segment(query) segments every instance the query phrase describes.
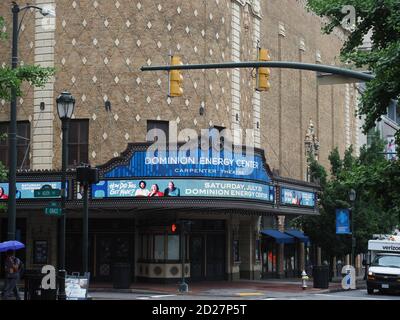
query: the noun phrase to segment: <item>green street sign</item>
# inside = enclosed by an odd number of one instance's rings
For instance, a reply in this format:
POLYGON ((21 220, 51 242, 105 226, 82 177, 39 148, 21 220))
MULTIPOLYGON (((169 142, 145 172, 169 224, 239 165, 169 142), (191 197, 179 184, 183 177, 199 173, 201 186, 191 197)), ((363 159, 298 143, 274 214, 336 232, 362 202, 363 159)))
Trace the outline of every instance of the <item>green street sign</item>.
POLYGON ((35 190, 34 191, 34 197, 37 198, 46 198, 59 197, 61 194, 61 190, 59 189, 51 189, 53 188, 49 185, 44 185, 41 189, 35 190))
POLYGON ((45 209, 45 214, 48 215, 52 215, 61 216, 62 214, 62 209, 59 204, 58 202, 50 202, 46 208, 45 209))
POLYGON ((62 214, 62 208, 58 207, 46 207, 45 210, 45 214, 48 215, 52 215, 61 216, 62 214))

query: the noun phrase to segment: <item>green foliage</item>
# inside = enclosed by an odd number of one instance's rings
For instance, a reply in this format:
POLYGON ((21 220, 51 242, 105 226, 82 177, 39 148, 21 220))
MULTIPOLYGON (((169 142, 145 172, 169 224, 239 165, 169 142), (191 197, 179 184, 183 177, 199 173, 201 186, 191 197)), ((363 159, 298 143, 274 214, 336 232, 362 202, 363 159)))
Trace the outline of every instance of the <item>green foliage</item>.
POLYGON ((46 67, 46 68, 38 66, 30 65, 26 65, 24 66, 20 66, 16 69, 12 69, 8 67, 0 69, 0 99, 4 99, 9 101, 11 98, 11 90, 13 87, 16 91, 17 97, 22 95, 21 87, 23 81, 27 81, 31 84, 38 87, 43 87, 47 82, 50 76, 54 74, 55 68, 46 67))
POLYGON ((331 164, 331 173, 334 177, 338 177, 341 171, 343 164, 342 159, 341 161, 340 156, 337 146, 331 153, 328 158, 331 164))
MULTIPOLYGON (((392 99, 398 99, 400 95, 400 83, 397 78, 400 73, 400 1, 396 0, 308 0, 308 8, 320 16, 327 16, 331 21, 323 28, 326 33, 332 32, 334 27, 339 26, 346 14, 341 12, 342 8, 347 5, 355 7, 356 19, 355 26, 341 50, 342 61, 353 63, 355 67, 366 68, 375 74, 375 79, 367 83, 366 90, 362 96, 358 114, 366 116, 364 127, 364 133, 374 127, 376 122, 387 112, 387 107, 392 99), (360 50, 364 37, 372 31, 372 46, 371 51, 360 50)), ((400 141, 400 130, 396 134, 397 141, 400 141)))
MULTIPOLYGON (((320 246, 328 256, 347 254, 351 252, 351 236, 341 235, 336 235, 336 208, 348 208, 352 205, 349 201, 348 193, 351 188, 355 189, 357 196, 354 205, 354 233, 357 240, 356 253, 367 251, 367 243, 374 233, 390 233, 400 222, 400 196, 398 190, 400 190, 400 161, 386 161, 382 152, 384 148, 384 143, 379 137, 379 133, 372 137, 370 147, 363 146, 359 159, 352 156, 352 147, 346 150, 344 160, 341 159, 337 149, 332 150, 330 156, 332 176, 330 180, 321 184, 320 203, 320 215, 300 218, 297 222, 297 226, 302 228, 314 244, 320 246)), ((310 168, 312 176, 327 176, 326 170, 315 161, 310 168)))
MULTIPOLYGON (((15 89, 17 97, 23 94, 21 90, 22 83, 26 81, 33 85, 37 87, 43 87, 47 82, 51 76, 55 74, 55 69, 50 67, 43 67, 32 65, 27 65, 23 66, 19 66, 15 69, 11 69, 10 67, 0 68, 0 99, 4 99, 8 101, 11 99, 11 89, 15 89)), ((1 31, 4 25, 4 20, 0 15, 0 40, 5 38, 6 34, 1 31)))

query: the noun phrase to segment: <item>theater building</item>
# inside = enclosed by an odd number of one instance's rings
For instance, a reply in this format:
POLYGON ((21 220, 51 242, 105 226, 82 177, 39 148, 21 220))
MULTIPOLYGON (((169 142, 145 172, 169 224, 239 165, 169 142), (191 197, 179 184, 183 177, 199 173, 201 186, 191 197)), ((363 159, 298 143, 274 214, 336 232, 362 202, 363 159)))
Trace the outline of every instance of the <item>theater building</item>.
MULTIPOLYGON (((354 116, 359 95, 353 85, 319 85, 313 72, 272 68, 270 77, 271 89, 267 92, 256 92, 254 72, 248 69, 193 70, 183 72, 183 97, 168 98, 168 76, 166 72, 140 72, 140 66, 169 64, 170 53, 181 57, 183 63, 209 63, 257 60, 257 46, 269 49, 272 60, 291 61, 337 65, 339 52, 346 35, 340 28, 331 35, 321 34, 322 20, 305 9, 305 1, 283 0, 142 1, 122 0, 109 1, 37 0, 31 4, 52 7, 57 17, 44 20, 36 11, 27 11, 21 26, 19 41, 19 58, 21 63, 54 66, 58 72, 44 88, 23 87, 24 96, 18 98, 18 164, 17 236, 28 245, 22 256, 28 268, 35 268, 47 263, 56 265, 58 260, 59 218, 44 214, 44 208, 57 199, 35 198, 35 191, 46 185, 60 188, 61 148, 61 123, 57 115, 55 99, 65 89, 76 98, 75 111, 71 120, 68 141, 67 261, 68 272, 81 271, 82 204, 74 169, 82 162, 97 166, 101 172, 101 182, 91 188, 89 217, 90 267, 92 278, 99 281, 110 281, 114 263, 129 262, 133 280, 170 281, 180 276, 181 260, 180 247, 184 248, 187 275, 193 279, 258 279, 262 277, 295 277, 307 262, 308 238, 298 230, 292 230, 291 220, 301 215, 318 213, 317 202, 318 186, 307 182, 307 133, 311 118, 318 141, 319 161, 328 169, 330 151, 337 146, 341 155, 351 143, 358 150, 358 121, 354 116), (178 132, 177 141, 180 146, 187 140, 186 128, 198 133, 215 128, 219 132, 230 128, 235 146, 248 146, 245 131, 250 129, 255 151, 254 159, 242 159, 241 151, 232 157, 219 150, 198 157, 198 163, 185 154, 165 159, 145 156, 149 141, 146 134, 152 129, 160 129, 169 137, 171 132, 178 132), (140 197, 139 183, 143 180, 148 191, 156 183, 163 194, 171 180, 178 189, 163 197, 140 197), (182 219, 191 222, 182 240, 179 232, 172 233, 171 224, 182 219)), ((8 131, 10 117, 8 101, 0 101, 0 134, 8 131)), ((0 46, 0 65, 9 65, 11 52, 11 37, 0 46)), ((11 34, 11 13, 8 3, 1 2, 0 8, 6 24, 4 31, 11 34)), ((7 211, 0 213, 0 239, 6 239, 7 211)), ((7 139, 0 143, 0 161, 8 165, 7 139)), ((8 185, 3 181, 2 186, 7 194, 8 185)))
MULTIPOLYGON (((129 144, 123 154, 100 166, 101 178, 99 183, 91 186, 89 207, 90 263, 91 278, 95 281, 111 281, 114 266, 118 263, 128 263, 131 267, 132 281, 174 281, 181 277, 182 259, 185 258, 185 275, 191 280, 215 280, 260 279, 263 265, 267 268, 265 272, 269 274, 269 250, 262 250, 266 242, 272 248, 277 260, 277 271, 286 262, 279 251, 282 238, 296 250, 300 250, 296 236, 275 230, 262 230, 262 218, 280 215, 318 214, 316 203, 318 186, 300 181, 290 181, 273 175, 265 160, 263 150, 256 149, 253 157, 220 149, 217 153, 212 147, 205 151, 199 148, 193 152, 197 155, 188 155, 186 150, 149 156, 148 149, 150 143, 129 144), (179 231, 181 219, 188 224, 183 234, 179 231), (159 190, 156 196, 149 196, 153 185, 157 185, 159 190), (271 237, 273 241, 262 240, 263 236, 271 237), (176 231, 170 227, 174 224, 178 225, 176 231), (184 250, 184 257, 180 254, 182 245, 184 250), (167 190, 172 181, 174 188, 167 190)), ((19 239, 29 242, 25 257, 32 267, 56 262, 56 248, 50 248, 56 243, 58 222, 56 217, 46 216, 43 209, 51 199, 34 197, 34 191, 47 184, 59 189, 59 172, 32 172, 20 173, 18 187, 22 197, 18 200, 19 227, 23 233, 19 239)), ((78 272, 82 269, 82 201, 75 175, 71 172, 68 181, 68 209, 66 251, 67 271, 78 272)), ((8 185, 1 184, 7 194, 8 185)))

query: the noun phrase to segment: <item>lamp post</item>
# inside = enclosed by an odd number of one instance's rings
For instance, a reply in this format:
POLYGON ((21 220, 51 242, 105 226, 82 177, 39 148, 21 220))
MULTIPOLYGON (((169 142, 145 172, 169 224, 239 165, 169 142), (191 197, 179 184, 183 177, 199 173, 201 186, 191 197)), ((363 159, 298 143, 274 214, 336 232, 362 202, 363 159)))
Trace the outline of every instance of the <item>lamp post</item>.
MULTIPOLYGON (((16 88, 12 87, 11 92, 10 115, 10 123, 8 133, 9 161, 8 165, 9 167, 9 186, 8 209, 8 234, 7 236, 8 240, 15 240, 16 222, 16 180, 17 158, 17 111, 16 88)), ((39 10, 42 15, 45 16, 50 14, 53 15, 55 14, 50 10, 31 5, 27 5, 21 8, 16 2, 12 2, 12 23, 13 27, 12 38, 12 47, 11 68, 16 69, 18 65, 18 42, 19 32, 23 19, 22 17, 20 24, 19 22, 19 12, 32 8, 39 10)))
POLYGON ((353 189, 352 188, 349 192, 349 199, 351 203, 350 211, 351 217, 351 225, 352 243, 352 247, 351 262, 351 266, 352 264, 355 268, 355 253, 356 241, 354 229, 354 204, 356 197, 356 191, 353 189))
POLYGON ((64 91, 56 100, 58 115, 62 123, 62 165, 61 188, 61 205, 62 213, 60 227, 59 268, 60 287, 59 292, 59 300, 66 300, 65 287, 65 277, 66 273, 65 268, 65 252, 66 210, 65 206, 66 198, 66 176, 68 153, 68 136, 69 120, 71 119, 75 105, 75 100, 69 92, 64 91))

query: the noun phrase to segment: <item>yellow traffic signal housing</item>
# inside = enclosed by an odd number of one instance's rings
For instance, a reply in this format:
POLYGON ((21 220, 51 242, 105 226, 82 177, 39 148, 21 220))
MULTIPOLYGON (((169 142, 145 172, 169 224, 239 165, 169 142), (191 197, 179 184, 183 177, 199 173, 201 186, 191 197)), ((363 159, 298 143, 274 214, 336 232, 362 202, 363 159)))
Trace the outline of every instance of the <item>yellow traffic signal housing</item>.
MULTIPOLYGON (((183 92, 183 90, 181 86, 183 82, 183 77, 181 74, 179 70, 170 70, 169 73, 169 85, 168 96, 173 97, 177 97, 182 96, 183 92)), ((171 65, 180 65, 182 64, 181 60, 179 56, 172 56, 171 59, 171 65)))
MULTIPOLYGON (((259 67, 258 69, 257 67, 256 84, 256 90, 259 91, 268 91, 270 88, 269 75, 270 77, 270 68, 264 67, 259 67)), ((258 48, 258 61, 267 61, 271 60, 268 50, 263 48, 258 48)))

